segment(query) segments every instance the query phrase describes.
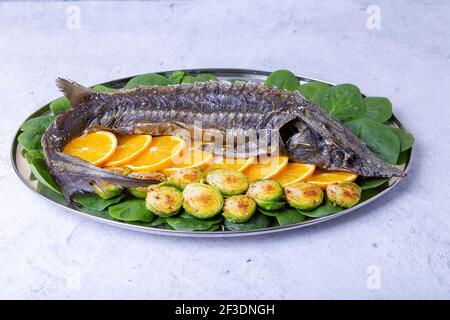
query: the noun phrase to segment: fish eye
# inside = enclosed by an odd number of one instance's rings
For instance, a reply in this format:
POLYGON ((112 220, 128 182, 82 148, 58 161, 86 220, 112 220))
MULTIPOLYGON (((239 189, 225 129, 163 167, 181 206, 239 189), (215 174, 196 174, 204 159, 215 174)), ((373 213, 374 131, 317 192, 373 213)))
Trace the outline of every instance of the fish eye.
POLYGON ((345 156, 344 161, 344 165, 351 167, 355 166, 358 162, 359 158, 356 152, 349 148, 345 148, 344 150, 345 156))
POLYGON ((345 151, 341 149, 336 149, 331 152, 331 162, 335 165, 340 166, 344 160, 346 156, 345 151))

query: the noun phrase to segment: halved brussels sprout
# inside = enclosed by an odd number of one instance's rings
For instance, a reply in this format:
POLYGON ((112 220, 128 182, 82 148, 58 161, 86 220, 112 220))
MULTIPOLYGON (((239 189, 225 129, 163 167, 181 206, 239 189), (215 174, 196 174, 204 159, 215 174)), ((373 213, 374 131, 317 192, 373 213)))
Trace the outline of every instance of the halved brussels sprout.
POLYGON ((115 197, 119 195, 123 191, 123 187, 120 186, 106 181, 99 181, 97 182, 92 184, 92 186, 94 190, 97 195, 104 199, 110 199, 115 197))
POLYGON ((259 207, 266 210, 278 210, 286 204, 281 201, 283 194, 283 189, 281 185, 278 181, 271 179, 260 179, 252 182, 249 187, 246 194, 254 199, 258 206, 259 207))
POLYGON ((183 168, 185 169, 181 169, 169 174, 167 178, 167 181, 174 184, 178 186, 182 189, 184 189, 188 184, 193 183, 201 182, 203 178, 203 171, 198 168, 183 168))
POLYGON ((320 186, 316 184, 305 182, 299 182, 287 186, 286 185, 284 189, 286 198, 290 206, 302 210, 311 210, 319 206, 322 202, 324 197, 324 193, 320 186))
POLYGON ((167 185, 150 185, 147 190, 146 202, 146 206, 148 210, 161 217, 168 217, 174 215, 179 212, 182 206, 183 202, 183 198, 182 194, 176 187, 167 185))
POLYGON ((141 187, 131 187, 126 189, 130 192, 131 196, 132 195, 137 198, 141 199, 145 199, 147 194, 147 186, 143 186, 141 187))
POLYGON ((248 221, 254 214, 256 210, 256 204, 254 200, 250 196, 244 195, 237 195, 235 196, 231 196, 225 199, 224 202, 223 211, 222 215, 229 221, 235 223, 242 223, 248 221))
POLYGON ((243 194, 248 189, 249 185, 248 179, 244 173, 235 170, 223 169, 215 169, 210 171, 207 175, 206 179, 207 183, 217 188, 223 195, 227 196, 243 194))
POLYGON ((361 196, 361 188, 357 184, 350 182, 344 182, 340 183, 333 183, 327 186, 326 191, 328 199, 335 204, 341 207, 348 208, 352 207, 359 203, 361 196))
POLYGON ((282 208, 286 205, 286 202, 278 201, 279 202, 265 201, 254 199, 257 204, 259 208, 266 210, 272 211, 273 210, 278 210, 282 208))
POLYGON ((106 170, 121 174, 127 176, 125 175, 129 175, 132 172, 130 168, 126 167, 118 166, 114 166, 116 167, 105 167, 106 170))
POLYGON ((186 212, 191 215, 198 218, 203 219, 211 218, 221 212, 223 205, 224 201, 223 197, 218 189, 212 186, 201 183, 193 183, 186 186, 183 192, 183 206, 186 212))
MULTIPOLYGON (((166 176, 162 173, 158 172, 132 172, 128 175, 131 177, 139 179, 157 181, 164 181, 166 180, 166 176)), ((131 187, 127 189, 134 197, 142 199, 145 199, 147 194, 147 186, 144 186, 140 187, 131 187)))

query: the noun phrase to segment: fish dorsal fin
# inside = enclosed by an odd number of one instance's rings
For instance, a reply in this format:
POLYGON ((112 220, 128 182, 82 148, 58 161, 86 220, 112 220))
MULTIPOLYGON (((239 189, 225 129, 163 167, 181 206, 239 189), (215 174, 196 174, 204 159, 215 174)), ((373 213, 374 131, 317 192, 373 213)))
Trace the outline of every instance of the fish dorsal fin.
POLYGON ((73 81, 61 78, 59 78, 55 81, 58 87, 64 94, 69 100, 72 106, 72 107, 76 107, 84 98, 90 95, 94 92, 92 89, 85 87, 73 81))

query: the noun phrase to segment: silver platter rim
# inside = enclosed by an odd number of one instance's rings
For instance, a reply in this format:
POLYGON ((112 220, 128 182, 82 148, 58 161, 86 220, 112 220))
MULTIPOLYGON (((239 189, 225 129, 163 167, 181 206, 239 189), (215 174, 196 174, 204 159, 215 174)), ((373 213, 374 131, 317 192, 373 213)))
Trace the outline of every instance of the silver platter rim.
MULTIPOLYGON (((373 197, 353 207, 331 215, 294 224, 282 226, 277 226, 260 229, 237 231, 187 231, 171 230, 130 224, 116 220, 112 220, 77 210, 76 208, 62 204, 38 192, 27 177, 23 175, 18 166, 18 159, 22 157, 18 143, 17 138, 21 131, 19 127, 12 141, 10 159, 14 171, 21 181, 34 193, 58 207, 65 210, 89 219, 95 221, 117 227, 142 232, 161 235, 181 237, 207 237, 212 238, 235 237, 261 235, 303 228, 338 218, 356 210, 378 199, 397 186, 404 177, 391 178, 389 186, 373 197)), ((162 74, 168 74, 174 71, 182 71, 194 75, 200 73, 212 73, 221 80, 236 78, 259 82, 263 81, 271 72, 265 71, 246 69, 220 68, 205 68, 201 69, 182 69, 156 72, 162 74)), ((49 111, 49 103, 34 112, 23 121, 44 114, 49 111)), ((109 81, 97 85, 107 85, 113 86, 124 83, 131 78, 140 75, 135 75, 130 77, 109 81)), ((409 156, 405 164, 403 171, 408 174, 414 155, 414 147, 409 150, 409 156)), ((318 81, 332 85, 336 85, 330 82, 310 77, 296 75, 298 79, 302 82, 318 81)), ((391 120, 391 124, 409 132, 401 121, 393 114, 391 120)))

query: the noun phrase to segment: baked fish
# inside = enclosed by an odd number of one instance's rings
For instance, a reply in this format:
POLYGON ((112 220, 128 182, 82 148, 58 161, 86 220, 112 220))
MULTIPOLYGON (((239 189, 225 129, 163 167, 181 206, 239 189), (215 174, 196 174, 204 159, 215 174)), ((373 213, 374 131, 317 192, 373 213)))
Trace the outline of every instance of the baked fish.
POLYGON ((288 155, 291 161, 302 163, 312 163, 322 168, 332 170, 343 170, 367 177, 390 177, 403 175, 402 170, 380 159, 346 127, 314 103, 306 99, 298 92, 292 92, 254 83, 209 81, 205 83, 185 84, 169 86, 157 86, 105 93, 96 92, 77 83, 60 78, 56 81, 58 86, 71 102, 72 109, 56 117, 44 135, 42 141, 46 162, 50 172, 62 189, 66 197, 70 198, 76 192, 92 192, 92 184, 98 181, 106 181, 128 187, 147 185, 152 182, 125 176, 97 167, 85 161, 63 153, 64 145, 88 130, 107 130, 121 134, 135 134, 168 135, 175 134, 181 130, 191 132, 200 126, 202 131, 220 133, 227 137, 227 143, 208 145, 215 153, 229 156, 231 154, 238 157, 245 155, 259 156, 277 151, 288 155), (257 144, 250 138, 256 136, 257 144), (260 148, 262 144, 270 148, 260 148))

